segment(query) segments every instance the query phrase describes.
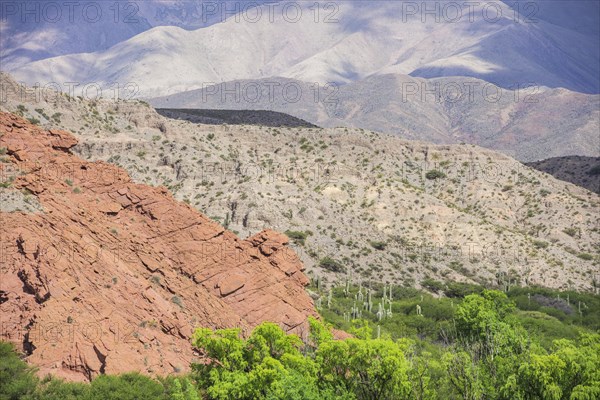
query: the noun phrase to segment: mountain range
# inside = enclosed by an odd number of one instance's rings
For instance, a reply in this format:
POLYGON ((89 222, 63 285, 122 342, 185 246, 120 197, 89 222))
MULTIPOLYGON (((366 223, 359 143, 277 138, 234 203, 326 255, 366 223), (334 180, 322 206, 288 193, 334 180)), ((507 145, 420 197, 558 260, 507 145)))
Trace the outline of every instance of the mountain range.
MULTIPOLYGON (((135 23, 97 22, 99 26, 85 22, 69 24, 16 24, 12 15, 2 27, 9 34, 16 25, 23 33, 4 36, 2 67, 23 83, 55 88, 86 97, 144 98, 160 108, 259 110, 281 112, 323 127, 347 126, 397 134, 401 137, 442 144, 467 142, 494 149, 525 162, 564 156, 600 156, 597 132, 600 128, 600 53, 596 45, 598 35, 597 2, 490 2, 457 9, 452 1, 434 2, 432 8, 412 2, 366 2, 245 4, 239 3, 158 2, 152 1, 135 6, 135 23), (53 38, 55 46, 42 46, 36 38, 53 38), (73 40, 71 29, 80 30, 86 41, 73 40), (102 30, 100 40, 93 32, 102 30), (104 29, 111 23, 115 29, 104 29)), ((104 2, 103 17, 117 12, 104 2)))
POLYGON ((425 79, 398 74, 374 75, 342 86, 321 87, 295 80, 282 78, 267 78, 259 80, 242 80, 223 83, 205 88, 152 99, 150 104, 162 108, 199 109, 250 109, 271 110, 286 113, 323 127, 345 126, 395 134, 408 140, 422 140, 438 144, 471 143, 497 150, 523 161, 536 161, 544 158, 571 155, 599 156, 600 152, 598 133, 600 129, 600 96, 582 94, 564 89, 524 88, 517 90, 504 89, 478 79, 460 77, 425 79))
MULTIPOLYGON (((161 15, 158 11, 161 5, 151 1, 143 7, 152 8, 163 17, 154 23, 140 24, 117 23, 114 29, 101 30, 116 36, 112 39, 103 36, 100 45, 92 31, 97 28, 85 20, 74 26, 64 23, 57 26, 83 30, 84 43, 75 44, 69 41, 56 57, 29 57, 31 62, 9 62, 6 68, 18 79, 29 84, 55 82, 63 85, 67 82, 96 83, 106 88, 114 84, 135 83, 140 89, 136 96, 147 98, 200 88, 207 83, 278 76, 308 82, 345 84, 374 75, 396 73, 427 78, 461 76, 478 78, 505 88, 530 85, 565 88, 585 93, 598 93, 600 87, 598 82, 600 53, 597 47, 597 20, 590 11, 598 8, 597 3, 586 2, 587 7, 573 7, 570 3, 556 2, 549 8, 544 1, 531 10, 518 9, 498 0, 465 7, 450 1, 433 2, 433 11, 413 2, 345 2, 320 4, 286 2, 257 6, 225 19, 217 11, 210 25, 188 31, 195 23, 183 23, 178 26, 156 26, 170 21, 174 8, 184 15, 182 2, 176 2, 161 15), (578 20, 577 24, 564 23, 560 16, 567 10, 578 20), (80 47, 84 53, 74 54, 80 47)), ((48 47, 21 36, 21 41, 5 50, 4 58, 29 47, 48 47), (19 45, 19 50, 8 50, 19 45)), ((47 24, 33 28, 33 34, 46 38, 60 35, 47 24)))

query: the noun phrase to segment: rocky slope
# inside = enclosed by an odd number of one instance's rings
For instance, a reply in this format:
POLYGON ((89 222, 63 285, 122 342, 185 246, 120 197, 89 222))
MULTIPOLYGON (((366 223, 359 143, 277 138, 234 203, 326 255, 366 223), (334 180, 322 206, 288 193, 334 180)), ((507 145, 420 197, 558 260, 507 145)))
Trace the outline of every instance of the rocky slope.
POLYGON ((313 303, 304 288, 308 281, 298 256, 286 247, 287 237, 268 229, 243 240, 186 204, 177 202, 167 190, 134 183, 121 168, 105 162, 86 162, 69 152, 78 142, 71 134, 61 130, 43 130, 14 115, 1 112, 0 116, 1 180, 4 192, 11 191, 34 198, 38 206, 27 210, 6 209, 3 196, 0 216, 1 233, 0 286, 0 339, 17 343, 26 354, 29 362, 39 367, 42 374, 50 373, 74 380, 90 379, 99 374, 135 370, 163 375, 188 369, 191 359, 200 356, 192 351, 190 337, 195 327, 240 327, 244 332, 265 320, 279 322, 286 330, 301 334, 305 331, 307 316, 316 314, 313 303))
POLYGON ((538 284, 551 287, 590 290, 600 281, 599 258, 600 232, 598 228, 600 200, 598 195, 530 168, 504 155, 472 145, 438 145, 402 140, 395 136, 348 128, 329 129, 270 128, 254 126, 200 125, 163 118, 147 105, 139 102, 89 101, 57 95, 37 100, 11 94, 20 92, 14 89, 1 106, 8 111, 20 112, 45 126, 69 129, 78 135, 80 143, 75 149, 83 158, 108 161, 124 167, 136 182, 167 186, 173 194, 243 236, 251 236, 267 227, 290 233, 294 246, 311 274, 330 279, 344 279, 346 272, 362 278, 417 287, 427 277, 440 280, 473 281, 489 284, 505 283, 538 284))
POLYGON ((600 157, 569 156, 571 157, 556 157, 534 162, 526 164, 536 169, 549 174, 560 180, 570 182, 594 192, 600 195, 600 157))

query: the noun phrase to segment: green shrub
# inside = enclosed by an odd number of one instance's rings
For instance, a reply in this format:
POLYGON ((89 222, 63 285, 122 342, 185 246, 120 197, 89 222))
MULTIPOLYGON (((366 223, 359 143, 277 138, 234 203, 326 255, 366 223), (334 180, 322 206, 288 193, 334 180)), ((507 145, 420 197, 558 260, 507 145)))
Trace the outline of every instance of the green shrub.
POLYGON ((462 298, 470 294, 480 294, 484 289, 480 286, 475 284, 471 284, 459 282, 447 282, 445 293, 447 297, 458 298, 462 298))
POLYGON ((430 180, 434 180, 444 178, 446 177, 446 174, 438 170, 429 170, 425 175, 426 178, 430 180))
POLYGON ((585 253, 579 253, 577 257, 583 260, 584 260, 588 261, 593 260, 593 256, 591 254, 585 253))
POLYGON ((574 237, 579 231, 579 229, 571 227, 569 228, 567 228, 563 229, 563 233, 564 233, 572 237, 574 237))
POLYGON ((165 390, 163 386, 158 382, 146 376, 136 373, 129 373, 118 376, 110 375, 101 375, 92 381, 90 385, 88 399, 91 400, 129 400, 152 399, 159 399, 164 398, 165 390))
POLYGON ((322 258, 319 262, 319 266, 322 268, 332 272, 345 272, 346 268, 339 262, 327 256, 327 257, 322 258))
POLYGON ((386 243, 381 241, 375 241, 369 240, 368 242, 371 246, 377 250, 384 250, 386 247, 386 243))
POLYGON ((308 232, 296 231, 292 231, 288 230, 284 232, 293 242, 300 245, 304 245, 306 239, 309 235, 309 233, 308 232))
POLYGON ((421 280, 421 285, 431 291, 436 292, 436 293, 441 291, 444 290, 444 284, 440 282, 430 278, 427 278, 422 281, 421 280))

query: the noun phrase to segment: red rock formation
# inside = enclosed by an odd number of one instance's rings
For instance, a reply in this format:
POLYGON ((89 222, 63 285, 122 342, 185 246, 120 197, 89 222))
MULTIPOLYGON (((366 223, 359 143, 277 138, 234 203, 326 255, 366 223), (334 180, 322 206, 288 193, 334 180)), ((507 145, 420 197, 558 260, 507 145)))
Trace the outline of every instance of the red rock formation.
POLYGON ((246 240, 241 239, 187 205, 174 200, 166 189, 134 184, 123 170, 111 164, 84 161, 68 152, 78 141, 64 131, 44 131, 11 114, 0 113, 0 146, 7 149, 9 163, 0 163, 0 182, 15 177, 12 187, 36 196, 44 211, 40 213, 0 213, 0 339, 18 343, 28 355, 28 361, 39 367, 42 374, 49 373, 75 380, 88 380, 100 373, 117 373, 134 370, 150 373, 165 374, 187 369, 195 355, 190 344, 190 335, 195 327, 240 327, 246 332, 261 321, 278 321, 288 332, 305 333, 307 316, 316 314, 313 303, 304 290, 307 280, 298 257, 286 245, 288 240, 284 235, 271 231, 264 231, 246 240))

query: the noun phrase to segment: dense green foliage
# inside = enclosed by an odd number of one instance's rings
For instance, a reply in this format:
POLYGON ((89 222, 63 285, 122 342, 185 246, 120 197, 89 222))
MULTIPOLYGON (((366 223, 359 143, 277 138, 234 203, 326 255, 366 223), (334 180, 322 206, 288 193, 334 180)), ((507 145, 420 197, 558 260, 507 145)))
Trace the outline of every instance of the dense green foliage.
MULTIPOLYGON (((339 329, 349 331, 353 325, 351 312, 354 306, 359 307, 361 318, 370 322, 372 326, 380 325, 380 331, 394 339, 405 337, 425 342, 421 345, 436 344, 446 344, 451 339, 454 329, 456 308, 464 297, 470 294, 480 294, 484 291, 483 287, 471 284, 453 283, 444 284, 433 280, 423 280, 422 285, 434 292, 442 293, 446 296, 438 297, 411 288, 399 287, 386 287, 385 309, 389 311, 391 303, 392 315, 385 314, 379 321, 377 314, 383 296, 384 286, 371 283, 372 306, 370 311, 363 306, 363 302, 368 302, 367 288, 354 285, 332 288, 331 293, 310 287, 321 296, 319 311, 325 319, 339 329), (421 315, 417 315, 417 305, 421 310, 421 315)), ((549 348, 554 340, 565 338, 575 340, 583 333, 600 332, 600 296, 572 291, 560 292, 544 288, 526 287, 514 287, 504 294, 515 304, 510 317, 527 330, 530 340, 537 342, 545 348, 549 348)))
POLYGON ((476 285, 427 281, 423 285, 435 292, 444 293, 447 297, 436 297, 414 289, 374 285, 372 290, 350 284, 327 291, 317 291, 321 298, 317 303, 323 316, 337 328, 352 331, 357 325, 356 315, 359 315, 361 327, 368 322, 375 328, 366 337, 381 337, 411 343, 407 356, 411 363, 409 371, 419 376, 420 395, 399 398, 520 399, 593 399, 600 398, 600 305, 600 297, 591 294, 572 292, 559 292, 543 288, 527 288, 515 287, 507 292, 489 291, 476 285))
POLYGON ((39 380, 7 343, 0 343, 0 399, 170 399, 174 400, 217 399, 355 399, 470 399, 507 399, 591 400, 600 398, 600 338, 597 315, 600 302, 597 296, 574 293, 557 293, 545 289, 517 288, 506 293, 470 285, 454 285, 443 289, 452 297, 436 298, 413 289, 378 287, 370 291, 349 284, 320 294, 328 298, 318 303, 325 320, 352 333, 353 337, 336 341, 330 324, 310 318, 310 330, 304 338, 287 334, 275 323, 262 323, 246 338, 239 329, 196 329, 191 343, 209 357, 205 363, 192 364, 190 374, 183 376, 154 379, 133 373, 116 376, 100 376, 89 384, 67 383, 54 379, 39 380))
POLYGON ((68 382, 48 377, 41 380, 36 377, 35 371, 19 358, 11 344, 0 341, 0 400, 155 400, 199 400, 201 397, 197 388, 187 377, 170 377, 165 379, 157 380, 135 373, 128 373, 117 376, 109 375, 102 375, 95 379, 89 384, 68 382))

